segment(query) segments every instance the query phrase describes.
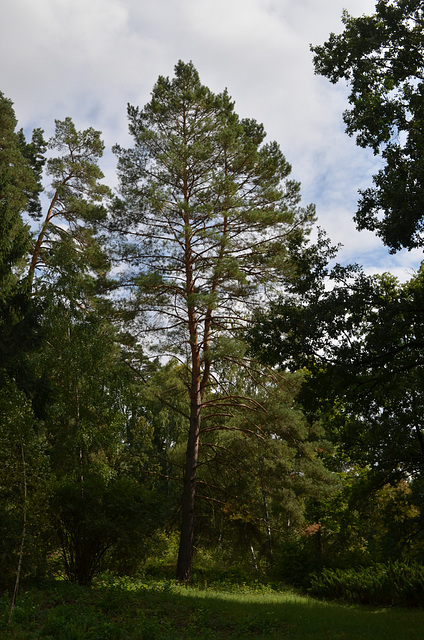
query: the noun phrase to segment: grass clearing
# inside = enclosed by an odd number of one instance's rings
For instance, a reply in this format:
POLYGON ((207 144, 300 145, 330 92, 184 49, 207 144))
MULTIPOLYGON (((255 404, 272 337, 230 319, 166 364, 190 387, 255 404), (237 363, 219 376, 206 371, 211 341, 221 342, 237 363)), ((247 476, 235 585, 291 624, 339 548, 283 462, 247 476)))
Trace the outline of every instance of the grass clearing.
POLYGON ((99 581, 90 588, 81 587, 65 582, 50 583, 42 589, 32 589, 21 593, 12 625, 7 626, 8 599, 5 595, 0 601, 1 608, 0 637, 4 640, 222 640, 226 639, 275 640, 422 640, 424 636, 424 611, 420 609, 376 608, 325 603, 299 595, 289 590, 275 591, 261 587, 234 586, 230 589, 189 587, 176 584, 170 581, 135 581, 110 579, 99 581))

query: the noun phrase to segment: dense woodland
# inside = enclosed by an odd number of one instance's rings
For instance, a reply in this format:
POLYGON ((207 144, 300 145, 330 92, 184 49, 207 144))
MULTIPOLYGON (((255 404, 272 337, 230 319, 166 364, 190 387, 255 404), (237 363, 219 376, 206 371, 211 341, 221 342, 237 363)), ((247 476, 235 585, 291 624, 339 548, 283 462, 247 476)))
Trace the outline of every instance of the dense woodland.
MULTIPOLYGON (((13 590, 20 582, 56 575, 87 585, 100 570, 132 576, 170 566, 180 581, 191 581, 194 572, 229 567, 301 586, 321 570, 365 567, 396 562, 424 564, 424 270, 402 285, 391 275, 367 276, 359 265, 337 265, 337 249, 322 229, 310 236, 316 225, 314 205, 302 205, 300 185, 291 178, 291 168, 277 143, 267 141, 263 125, 239 116, 227 91, 216 95, 203 85, 193 64, 178 62, 173 78, 159 78, 145 107, 127 106, 132 147, 115 147, 119 188, 113 191, 104 182, 101 165, 104 146, 98 130, 78 131, 71 118, 57 122, 51 140, 38 128, 29 140, 18 126, 10 97, 0 95, 0 587, 13 590)), ((358 228, 374 230, 391 252, 423 246, 424 149, 424 3, 416 0, 379 0, 374 16, 356 18, 343 14, 344 32, 313 48, 315 70, 333 82, 345 79, 351 90, 345 118, 347 133, 381 157, 381 169, 361 196, 355 216, 358 228)))

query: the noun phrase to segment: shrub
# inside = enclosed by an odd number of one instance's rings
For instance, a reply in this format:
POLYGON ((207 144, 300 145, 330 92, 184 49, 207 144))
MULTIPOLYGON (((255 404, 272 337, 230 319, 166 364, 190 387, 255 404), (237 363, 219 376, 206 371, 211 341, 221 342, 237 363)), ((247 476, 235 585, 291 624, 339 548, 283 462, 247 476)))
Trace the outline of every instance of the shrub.
POLYGON ((299 536, 290 536, 280 546, 275 555, 274 565, 272 573, 275 579, 286 583, 296 587, 304 588, 310 584, 309 578, 312 573, 317 572, 322 569, 322 557, 317 551, 313 539, 299 536))
POLYGON ((312 596, 331 599, 340 599, 354 603, 379 605, 416 606, 424 607, 424 565, 396 562, 389 564, 378 564, 365 568, 342 570, 325 569, 320 573, 312 577, 309 592, 312 596))
POLYGON ((104 563, 105 555, 113 549, 116 555, 132 546, 138 548, 136 541, 143 542, 152 534, 157 518, 157 514, 150 493, 141 486, 129 479, 118 480, 108 483, 100 478, 89 478, 83 483, 65 483, 57 487, 51 502, 61 546, 65 571, 68 579, 81 585, 88 585, 104 563))

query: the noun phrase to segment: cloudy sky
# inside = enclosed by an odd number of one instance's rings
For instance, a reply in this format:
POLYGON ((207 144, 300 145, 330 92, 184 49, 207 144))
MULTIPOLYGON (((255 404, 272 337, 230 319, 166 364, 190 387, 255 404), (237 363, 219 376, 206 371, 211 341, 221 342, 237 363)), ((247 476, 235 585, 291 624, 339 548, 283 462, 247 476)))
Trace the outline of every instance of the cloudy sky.
POLYGON ((357 232, 352 221, 359 189, 370 185, 372 173, 378 169, 378 159, 360 148, 345 134, 341 115, 347 104, 347 91, 344 85, 334 86, 325 79, 314 75, 309 43, 322 44, 331 32, 341 32, 341 12, 345 8, 354 16, 373 13, 376 0, 1 0, 0 11, 0 90, 13 101, 19 125, 27 131, 42 126, 47 136, 53 134, 54 120, 71 116, 78 128, 91 126, 101 130, 108 150, 102 166, 109 184, 115 184, 115 160, 109 149, 115 144, 128 145, 126 103, 145 105, 158 75, 172 76, 177 60, 193 61, 202 81, 216 93, 227 87, 241 117, 253 117, 264 124, 269 140, 277 140, 293 169, 293 177, 301 182, 304 203, 315 202, 319 221, 334 242, 344 244, 338 258, 344 262, 357 261, 370 272, 391 271, 405 281, 419 265, 422 252, 403 252, 394 256, 369 232, 357 232))

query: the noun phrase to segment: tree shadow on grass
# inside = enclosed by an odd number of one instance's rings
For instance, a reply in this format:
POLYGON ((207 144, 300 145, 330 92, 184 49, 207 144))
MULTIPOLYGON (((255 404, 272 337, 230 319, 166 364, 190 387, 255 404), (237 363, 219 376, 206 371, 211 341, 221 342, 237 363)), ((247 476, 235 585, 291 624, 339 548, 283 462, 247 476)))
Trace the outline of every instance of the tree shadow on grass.
POLYGON ((288 593, 260 595, 238 595, 236 587, 233 594, 206 593, 203 597, 197 594, 182 596, 178 606, 185 606, 200 622, 197 638, 201 638, 201 629, 209 629, 215 632, 214 638, 255 638, 305 640, 424 640, 424 611, 420 610, 390 609, 350 606, 322 602, 288 593), (200 619, 198 610, 202 612, 200 619))
POLYGON ((84 640, 220 640, 227 639, 272 640, 421 640, 424 636, 424 610, 381 609, 325 603, 299 596, 290 592, 255 593, 235 586, 229 591, 183 587, 169 583, 148 583, 124 581, 120 584, 100 585, 89 588, 63 583, 53 584, 44 589, 28 591, 20 600, 11 627, 2 626, 0 636, 5 639, 84 640))

